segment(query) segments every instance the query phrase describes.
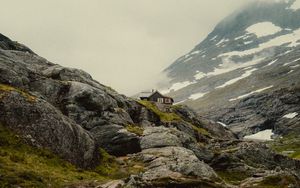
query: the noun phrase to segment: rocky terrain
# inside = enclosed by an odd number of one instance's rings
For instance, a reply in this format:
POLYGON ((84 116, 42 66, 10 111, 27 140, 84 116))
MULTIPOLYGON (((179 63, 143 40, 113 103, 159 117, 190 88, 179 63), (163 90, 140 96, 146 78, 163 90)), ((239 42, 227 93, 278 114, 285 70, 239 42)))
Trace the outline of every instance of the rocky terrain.
MULTIPOLYGON (((171 106, 171 112, 165 112, 158 106, 152 102, 134 100, 118 93, 112 89, 97 82, 88 74, 81 70, 63 67, 52 63, 37 55, 25 46, 0 35, 0 172, 0 187, 101 187, 105 188, 124 187, 266 187, 300 187, 300 162, 291 158, 277 153, 264 143, 239 140, 238 136, 225 127, 215 122, 200 116, 188 107, 180 105, 171 106)), ((234 121, 224 113, 224 121, 234 121)))
MULTIPOLYGON (((300 25, 299 21, 300 15, 299 0, 262 1, 258 0, 250 3, 242 9, 236 11, 221 21, 206 38, 189 52, 178 59, 164 71, 171 80, 164 92, 173 97, 178 103, 187 105, 194 109, 204 117, 218 122, 233 131, 239 138, 267 131, 272 131, 272 138, 279 142, 281 138, 288 139, 287 143, 294 143, 299 142, 298 134, 299 117, 300 111, 299 106, 300 68, 299 43, 300 37, 299 33, 300 25)), ((298 153, 299 147, 288 147, 284 149, 292 152, 298 153)))

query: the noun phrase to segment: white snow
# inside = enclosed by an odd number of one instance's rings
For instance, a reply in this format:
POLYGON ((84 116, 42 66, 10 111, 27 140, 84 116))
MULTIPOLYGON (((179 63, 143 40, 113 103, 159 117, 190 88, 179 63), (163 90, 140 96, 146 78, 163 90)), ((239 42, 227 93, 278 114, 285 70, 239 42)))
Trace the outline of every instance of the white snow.
POLYGON ((174 103, 174 105, 180 104, 186 101, 187 100, 184 100, 174 103))
POLYGON ((218 36, 217 34, 216 36, 215 36, 209 40, 211 41, 215 40, 218 36))
POLYGON ((283 116, 283 118, 291 119, 295 118, 298 114, 297 112, 293 112, 295 113, 290 113, 283 116))
POLYGON ((238 40, 244 38, 246 36, 244 35, 237 37, 233 40, 238 40))
POLYGON ((202 51, 197 51, 199 50, 195 51, 194 51, 189 54, 193 55, 198 54, 202 51))
POLYGON ((294 72, 294 70, 290 70, 287 74, 289 74, 293 72, 294 72))
POLYGON ((208 73, 198 72, 194 75, 194 78, 197 80, 199 80, 205 77, 214 76, 222 74, 235 70, 239 68, 246 68, 243 70, 251 69, 251 66, 260 63, 263 59, 264 61, 264 57, 260 58, 258 58, 254 60, 251 60, 247 62, 243 63, 235 63, 229 60, 227 59, 229 58, 223 58, 223 63, 218 66, 220 67, 215 68, 214 71, 208 73))
POLYGON ((187 62, 191 60, 192 59, 194 58, 192 57, 190 57, 186 59, 182 62, 187 62))
POLYGON ((207 76, 208 75, 202 72, 198 72, 198 73, 194 75, 194 78, 197 80, 203 79, 202 78, 207 76))
POLYGON ((205 54, 200 57, 204 58, 206 57, 206 56, 205 54))
POLYGON ((215 88, 219 89, 217 88, 222 88, 235 83, 242 79, 243 79, 249 76, 255 71, 257 70, 255 67, 254 69, 248 70, 242 75, 241 76, 228 81, 222 85, 221 85, 215 88))
POLYGON ((219 41, 219 42, 215 45, 219 47, 221 44, 229 41, 229 39, 224 39, 223 37, 223 39, 219 41))
POLYGON ((262 131, 261 131, 251 135, 245 136, 244 139, 257 140, 265 141, 269 141, 272 140, 271 136, 273 135, 272 130, 273 129, 267 129, 262 131))
POLYGON ((291 66, 291 68, 296 68, 300 66, 299 64, 297 65, 291 66))
POLYGON ((274 64, 274 63, 278 61, 278 59, 276 59, 272 61, 265 66, 266 68, 266 66, 270 66, 274 64))
POLYGON ((256 90, 246 94, 239 96, 235 98, 230 99, 229 101, 233 101, 241 99, 249 96, 256 93, 260 93, 260 92, 264 91, 273 87, 273 85, 270 86, 256 90))
POLYGON ((283 66, 287 66, 296 62, 300 61, 300 58, 297 59, 291 62, 286 63, 285 62, 283 66))
POLYGON ((251 43, 253 43, 253 41, 245 41, 244 44, 247 45, 251 43))
POLYGON ((191 95, 189 98, 189 99, 194 100, 198 99, 202 97, 206 94, 208 93, 203 93, 199 92, 201 93, 196 93, 191 95))
POLYGON ((217 123, 225 127, 227 127, 227 125, 219 121, 217 123))
POLYGON ((288 47, 294 47, 298 45, 298 42, 297 42, 300 38, 300 29, 298 29, 291 33, 284 35, 279 36, 268 41, 259 45, 258 47, 243 51, 234 51, 218 55, 220 56, 218 57, 227 56, 241 56, 250 55, 259 52, 263 50, 271 47, 275 47, 280 46, 284 44, 289 44, 288 47))
POLYGON ((277 26, 270 22, 262 22, 255 24, 251 26, 246 29, 247 32, 255 34, 258 38, 274 34, 282 30, 282 28, 277 26))
POLYGON ((300 1, 298 0, 297 0, 291 5, 290 9, 291 9, 295 11, 299 9, 300 9, 300 1))
POLYGON ((172 91, 176 91, 188 86, 197 82, 193 81, 194 82, 186 81, 185 81, 183 82, 174 83, 169 89, 163 90, 162 89, 161 93, 164 94, 168 93, 172 91))

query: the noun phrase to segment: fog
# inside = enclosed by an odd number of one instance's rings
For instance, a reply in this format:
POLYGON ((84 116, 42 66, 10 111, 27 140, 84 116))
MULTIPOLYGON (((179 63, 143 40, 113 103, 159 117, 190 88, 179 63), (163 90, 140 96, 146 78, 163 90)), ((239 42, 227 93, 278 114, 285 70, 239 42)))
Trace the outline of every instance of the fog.
POLYGON ((38 54, 46 58, 50 61, 64 66, 82 69, 89 73, 98 81, 115 89, 124 94, 131 95, 145 89, 154 88, 158 81, 165 79, 161 72, 176 59, 190 50, 208 35, 208 34, 220 20, 249 1, 231 0, 135 0, 47 0, 29 0, 23 1, 12 0, 1 3, 0 9, 1 33, 29 47, 38 54))

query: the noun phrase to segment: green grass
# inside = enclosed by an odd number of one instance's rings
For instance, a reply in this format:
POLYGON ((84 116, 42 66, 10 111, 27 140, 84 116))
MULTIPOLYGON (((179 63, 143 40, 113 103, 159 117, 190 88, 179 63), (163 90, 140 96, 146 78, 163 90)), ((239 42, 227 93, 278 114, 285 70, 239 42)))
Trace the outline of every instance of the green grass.
POLYGON ((226 182, 231 184, 236 185, 240 184, 241 181, 249 177, 250 176, 245 173, 237 171, 231 171, 233 172, 225 171, 217 171, 217 174, 226 182))
MULTIPOLYGON (((175 113, 170 113, 162 112, 155 104, 155 103, 148 101, 143 100, 139 100, 138 103, 139 103, 145 107, 149 110, 150 110, 154 113, 159 116, 160 120, 163 122, 184 121, 180 116, 175 113)), ((194 131, 202 135, 206 136, 211 137, 211 134, 205 129, 198 126, 194 125, 189 122, 185 121, 186 122, 191 126, 194 131)), ((174 105, 176 106, 172 106, 172 108, 176 109, 177 108, 181 108, 181 105, 174 105)))
POLYGON ((211 137, 211 135, 206 129, 199 127, 195 125, 191 125, 194 130, 195 131, 200 134, 204 135, 205 136, 211 137))
POLYGON ((4 96, 5 98, 6 93, 12 92, 16 92, 20 94, 24 97, 30 102, 34 102, 36 99, 36 97, 31 95, 26 92, 22 90, 8 85, 2 84, 0 84, 0 101, 4 96))
POLYGON ((271 176, 267 177, 261 182, 257 185, 253 186, 255 188, 288 188, 291 183, 296 183, 296 182, 295 178, 290 176, 284 175, 273 175, 275 176, 271 176))
POLYGON ((111 178, 109 175, 114 172, 115 172, 117 167, 115 163, 111 166, 112 161, 108 154, 104 154, 104 151, 101 152, 103 165, 102 163, 97 169, 101 168, 99 172, 79 169, 67 162, 61 159, 49 151, 35 148, 25 144, 21 139, 9 130, 0 124, 0 187, 17 187, 62 187, 67 185, 85 182, 92 182, 96 180, 99 182, 104 182, 111 178))
POLYGON ((153 112, 154 113, 159 116, 160 120, 163 122, 167 122, 178 121, 182 120, 177 114, 173 113, 161 112, 163 111, 159 110, 157 106, 153 102, 149 101, 142 100, 138 100, 137 102, 153 112))
POLYGON ((292 153, 287 155, 290 157, 296 159, 300 159, 300 138, 299 136, 294 134, 289 134, 291 135, 287 135, 282 138, 277 139, 273 142, 270 142, 270 147, 275 151, 278 153, 282 153, 281 154, 286 151, 295 151, 292 153))
POLYGON ((142 136, 143 134, 144 129, 136 125, 128 125, 124 128, 126 128, 126 130, 139 136, 142 136))

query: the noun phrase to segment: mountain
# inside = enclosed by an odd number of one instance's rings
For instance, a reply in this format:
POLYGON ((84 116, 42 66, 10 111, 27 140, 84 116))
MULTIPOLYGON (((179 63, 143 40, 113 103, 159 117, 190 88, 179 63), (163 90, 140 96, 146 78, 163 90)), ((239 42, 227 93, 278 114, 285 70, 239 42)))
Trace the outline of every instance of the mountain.
POLYGON ((270 186, 277 187, 300 187, 300 161, 276 152, 281 145, 269 145, 264 143, 241 140, 228 129, 213 121, 200 116, 188 107, 181 105, 169 106, 167 112, 163 106, 147 101, 134 100, 118 93, 109 87, 103 85, 96 81, 87 73, 78 69, 64 67, 50 62, 34 53, 25 46, 0 35, 0 168, 0 187, 102 187, 107 188, 128 187, 205 187, 209 188, 260 187, 270 186))
POLYGON ((217 121, 227 126, 240 137, 271 129, 278 137, 299 132, 298 127, 300 110, 299 106, 300 68, 300 0, 286 0, 284 1, 255 1, 250 3, 242 9, 235 12, 222 20, 204 40, 188 53, 178 59, 164 71, 171 80, 168 88, 163 91, 173 97, 179 103, 185 104, 193 108, 205 117, 217 121), (284 118, 289 114, 294 114, 294 118, 284 118))

